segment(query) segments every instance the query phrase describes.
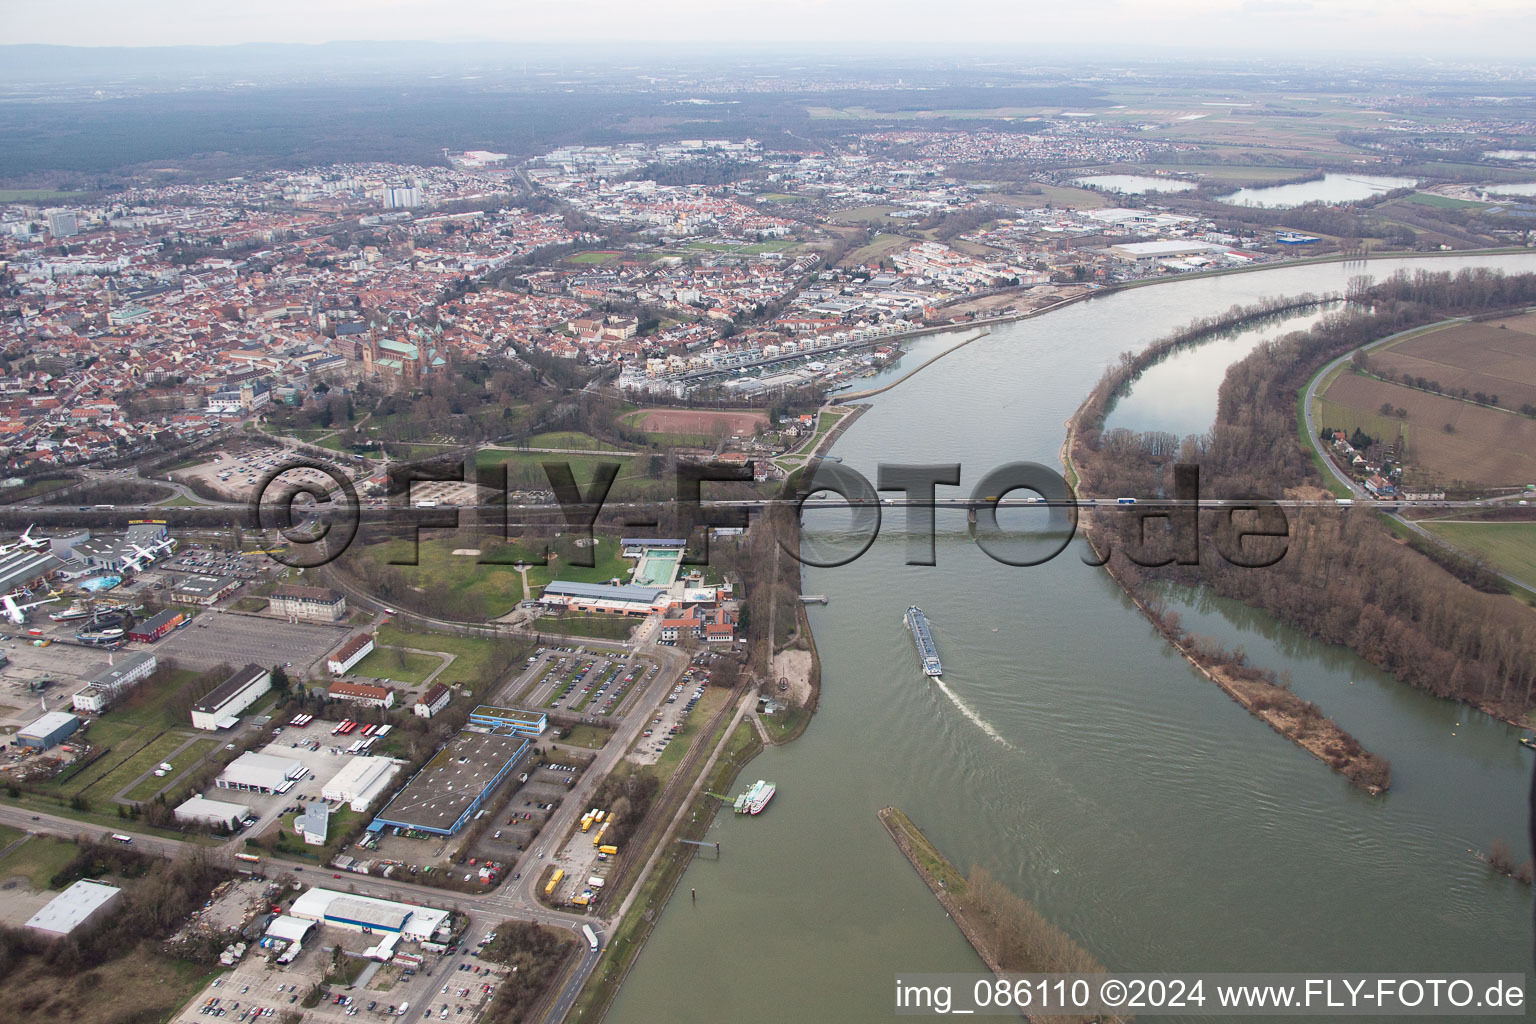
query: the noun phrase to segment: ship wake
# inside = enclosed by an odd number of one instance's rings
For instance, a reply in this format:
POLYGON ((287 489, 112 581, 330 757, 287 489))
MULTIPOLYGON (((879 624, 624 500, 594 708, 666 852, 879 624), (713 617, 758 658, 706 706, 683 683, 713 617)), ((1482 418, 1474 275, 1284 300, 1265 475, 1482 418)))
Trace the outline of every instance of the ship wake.
POLYGON ((946 685, 942 679, 934 676, 933 681, 955 706, 960 712, 992 739, 1011 750, 1016 748, 1002 734, 981 716, 946 685))

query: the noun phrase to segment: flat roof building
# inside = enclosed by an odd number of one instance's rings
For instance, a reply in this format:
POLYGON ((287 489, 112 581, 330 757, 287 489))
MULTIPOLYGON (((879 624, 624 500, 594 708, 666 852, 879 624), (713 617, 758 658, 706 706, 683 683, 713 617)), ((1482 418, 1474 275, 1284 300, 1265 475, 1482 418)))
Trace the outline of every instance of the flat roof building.
POLYGON ((469 720, 471 724, 494 730, 506 730, 519 735, 536 737, 547 728, 547 713, 521 710, 488 705, 477 706, 471 713, 469 720))
POLYGON ((388 757, 358 756, 351 759, 322 789, 323 800, 349 804, 353 811, 363 812, 387 791, 390 783, 399 771, 400 763, 388 757))
POLYGON ((313 888, 300 895, 289 909, 289 916, 302 920, 316 921, 324 925, 352 930, 395 933, 414 941, 429 941, 441 933, 445 939, 449 911, 317 888, 313 888))
POLYGON ((645 615, 665 608, 669 602, 666 589, 633 585, 594 584, 578 582, 553 581, 544 588, 539 600, 547 606, 568 608, 578 611, 606 614, 645 615))
POLYGON ((30 918, 26 923, 26 928, 50 937, 64 937, 99 923, 111 914, 121 900, 121 890, 117 887, 81 879, 66 889, 30 918))
POLYGON ((489 796, 529 749, 531 743, 523 737, 461 731, 419 771, 370 824, 369 829, 376 832, 389 826, 447 836, 455 835, 481 807, 489 796))
POLYGON ((248 805, 193 796, 176 807, 174 811, 175 818, 178 822, 216 827, 223 826, 232 826, 253 816, 253 811, 248 805))
POLYGON ((158 666, 156 655, 146 652, 133 652, 126 654, 116 654, 111 657, 108 665, 87 679, 85 688, 73 695, 72 704, 75 710, 97 713, 105 711, 139 682, 151 675, 158 666))
POLYGON ((210 606, 237 589, 241 583, 233 577, 199 575, 184 577, 174 584, 172 592, 177 601, 205 606, 210 606))
POLYGON ((251 752, 246 752, 228 765, 215 781, 219 788, 267 793, 282 792, 291 787, 286 784, 302 779, 309 770, 300 762, 293 759, 251 752))
POLYGON ((81 721, 76 715, 61 711, 52 711, 44 714, 27 726, 17 732, 17 740, 22 745, 44 750, 51 748, 70 736, 80 727, 81 721))
POLYGON ((231 727, 238 721, 237 716, 271 689, 271 673, 260 666, 252 664, 246 666, 217 687, 194 705, 190 715, 193 727, 212 731, 231 727))

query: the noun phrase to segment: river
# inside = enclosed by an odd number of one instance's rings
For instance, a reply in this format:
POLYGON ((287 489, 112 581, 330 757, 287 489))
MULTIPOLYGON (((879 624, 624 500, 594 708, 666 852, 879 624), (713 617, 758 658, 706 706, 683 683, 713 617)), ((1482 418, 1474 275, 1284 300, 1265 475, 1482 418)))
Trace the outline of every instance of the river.
MULTIPOLYGON (((1011 568, 992 561, 966 537, 963 515, 940 512, 936 567, 905 566, 900 514, 889 515, 867 555, 842 568, 805 570, 805 590, 831 597, 810 613, 824 669, 820 711, 802 739, 754 759, 737 785, 770 778, 779 794, 761 818, 719 817, 709 833, 723 853, 695 858, 610 1013, 616 1023, 886 1020, 897 972, 978 971, 983 967, 878 823, 877 808, 900 805, 961 869, 980 863, 1114 969, 1149 971, 1525 970, 1531 965, 1531 894, 1467 854, 1501 836, 1522 850, 1529 765, 1510 728, 1467 709, 1408 690, 1344 650, 1317 645, 1243 605, 1176 594, 1193 628, 1245 646, 1258 664, 1292 674, 1296 687, 1394 764, 1395 788, 1371 799, 1247 713, 1170 651, 1105 573, 1082 565, 1080 545, 1040 568, 1011 568), (929 613, 945 664, 945 693, 920 674, 901 612, 914 601, 929 613)), ((1191 321, 1267 297, 1338 291, 1362 271, 1382 278, 1400 267, 1536 269, 1536 254, 1290 267, 1134 289, 1003 326, 878 397, 833 450, 872 481, 879 462, 962 462, 962 493, 993 467, 1021 459, 1056 465, 1064 423, 1111 360, 1191 321)))

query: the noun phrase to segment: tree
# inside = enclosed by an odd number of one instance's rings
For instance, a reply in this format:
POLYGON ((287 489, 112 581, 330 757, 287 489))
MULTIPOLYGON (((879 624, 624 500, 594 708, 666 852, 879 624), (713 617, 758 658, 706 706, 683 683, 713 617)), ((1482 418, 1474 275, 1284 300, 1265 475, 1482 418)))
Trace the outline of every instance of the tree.
POLYGON ((272 679, 272 687, 284 697, 288 695, 291 689, 291 680, 285 668, 280 665, 274 665, 271 673, 272 679))

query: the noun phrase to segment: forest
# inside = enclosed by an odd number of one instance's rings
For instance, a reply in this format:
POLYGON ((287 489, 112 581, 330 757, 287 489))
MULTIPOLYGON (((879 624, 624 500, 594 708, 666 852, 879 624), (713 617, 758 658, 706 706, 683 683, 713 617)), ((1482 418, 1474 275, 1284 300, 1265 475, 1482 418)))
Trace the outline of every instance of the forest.
MULTIPOLYGON (((1213 555, 1219 544, 1231 549, 1236 511, 1207 509, 1199 514, 1198 533, 1205 556, 1196 563, 1149 567, 1148 545, 1169 547, 1168 531, 1152 528, 1142 544, 1143 514, 1092 516, 1089 534, 1120 552, 1141 552, 1136 565, 1122 556, 1116 564, 1131 588, 1161 580, 1200 585, 1268 611, 1320 641, 1347 646, 1409 684, 1443 697, 1463 700, 1505 719, 1517 719, 1536 705, 1536 612, 1505 595, 1481 592, 1397 537, 1375 513, 1362 508, 1293 507, 1288 510, 1282 557, 1265 568, 1247 568, 1213 555)), ((1319 470, 1298 437, 1296 400, 1309 375, 1325 362, 1386 334, 1453 315, 1491 312, 1536 302, 1536 275, 1507 276, 1476 269, 1456 273, 1401 273, 1380 283, 1353 282, 1350 296, 1370 313, 1350 311, 1328 317, 1312 330, 1262 345, 1230 369, 1220 391, 1217 423, 1209 434, 1176 440, 1100 429, 1108 399, 1147 364, 1132 356, 1111 369, 1077 415, 1072 455, 1083 495, 1173 495, 1175 466, 1198 464, 1202 497, 1327 498, 1319 470)))

